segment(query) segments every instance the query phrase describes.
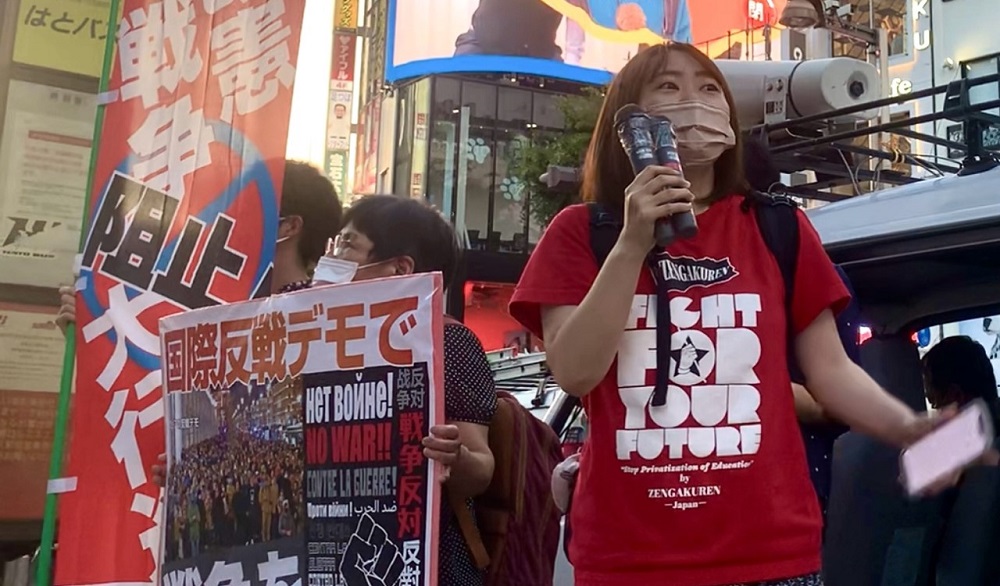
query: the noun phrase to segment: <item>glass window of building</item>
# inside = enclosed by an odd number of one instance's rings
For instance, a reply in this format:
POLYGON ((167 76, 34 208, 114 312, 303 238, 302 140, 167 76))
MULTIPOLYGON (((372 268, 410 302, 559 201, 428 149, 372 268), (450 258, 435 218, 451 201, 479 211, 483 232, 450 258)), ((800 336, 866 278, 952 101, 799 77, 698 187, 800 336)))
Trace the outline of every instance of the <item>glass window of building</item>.
POLYGON ((525 214, 528 220, 528 241, 529 251, 533 248, 540 238, 544 228, 531 212, 531 198, 527 197, 525 204, 525 214))
POLYGON ((889 57, 909 54, 910 36, 911 32, 910 27, 911 19, 907 17, 907 0, 871 0, 873 19, 876 26, 886 31, 888 46, 889 57))
MULTIPOLYGON (((531 88, 529 83, 515 88, 510 79, 498 77, 491 82, 445 77, 432 79, 433 91, 426 108, 429 139, 424 192, 428 200, 453 221, 461 236, 473 250, 526 254, 541 233, 541 226, 530 217, 529 196, 525 183, 513 173, 522 150, 538 137, 559 134, 565 126, 559 100, 561 94, 550 88, 531 88)), ((422 146, 414 139, 409 193, 414 194, 413 186, 423 167, 417 163, 422 146)), ((409 116, 411 107, 400 105, 400 116, 409 116)), ((397 179, 397 194, 405 193, 401 179, 397 179)), ((400 91, 400 100, 409 99, 410 93, 400 91)), ((397 160, 397 174, 403 169, 404 163, 397 160)), ((421 117, 418 99, 414 115, 421 117)), ((419 132, 420 124, 415 123, 413 132, 419 132)), ((405 141, 397 136, 401 148, 405 141)), ((577 86, 567 91, 579 91, 577 86)))
MULTIPOLYGON (((1000 70, 1000 58, 993 57, 982 59, 973 59, 963 63, 963 76, 971 80, 997 74, 1000 70)), ((979 104, 985 102, 997 100, 1000 96, 1000 83, 989 83, 969 88, 970 104, 979 104)), ((997 115, 998 110, 994 109, 990 113, 997 115)))
MULTIPOLYGON (((484 248, 492 235, 489 228, 491 224, 491 207, 495 159, 494 128, 497 109, 497 87, 487 84, 463 81, 461 102, 463 110, 461 122, 467 125, 467 138, 459 138, 459 161, 465 168, 456 180, 456 210, 464 209, 464 227, 470 243, 475 248, 484 248)), ((463 223, 455 222, 460 229, 463 223)))
MULTIPOLYGON (((890 58, 909 54, 911 31, 911 24, 907 9, 908 0, 849 0, 852 10, 848 19, 850 24, 875 30, 881 29, 887 32, 888 54, 890 58)), ((865 43, 857 39, 843 35, 833 34, 833 56, 846 56, 867 61, 869 52, 865 43)))
POLYGON ((470 126, 468 132, 468 139, 463 149, 460 144, 460 159, 464 157, 465 173, 458 178, 456 194, 456 208, 464 207, 465 227, 470 244, 475 248, 496 248, 496 239, 490 229, 492 217, 491 202, 493 190, 496 159, 494 130, 490 127, 470 126))
MULTIPOLYGON (((398 96, 397 128, 393 193, 422 198, 428 197, 426 178, 429 146, 428 131, 428 123, 430 107, 430 93, 431 79, 425 78, 400 89, 398 96)), ((433 203, 440 209, 440 199, 433 203)))
POLYGON ((411 173, 413 160, 413 140, 416 121, 415 93, 416 84, 412 84, 399 91, 397 102, 397 133, 394 157, 395 161, 393 177, 393 193, 400 195, 409 193, 411 173))
POLYGON ((559 106, 558 95, 539 92, 534 95, 533 106, 533 116, 532 121, 537 128, 548 129, 562 129, 564 126, 564 119, 562 111, 559 106))
POLYGON ((477 248, 483 247, 490 236, 491 204, 495 158, 494 131, 497 103, 497 88, 493 85, 463 81, 461 102, 463 110, 461 123, 466 125, 464 143, 461 135, 459 139, 459 164, 464 167, 464 172, 458 174, 456 185, 456 209, 464 209, 464 226, 470 243, 477 248))
POLYGON ((491 85, 471 82, 461 82, 461 105, 469 108, 469 118, 471 124, 492 127, 496 118, 497 102, 497 88, 491 85))
POLYGON ((499 124, 506 127, 526 128, 532 123, 532 92, 523 90, 510 88, 499 88, 499 106, 497 119, 499 124))
POLYGON ((461 102, 461 82, 456 79, 444 77, 437 77, 434 82, 434 91, 433 93, 434 101, 432 113, 437 119, 444 118, 458 117, 459 111, 459 106, 461 102))
POLYGON ((517 159, 520 149, 529 143, 530 139, 527 132, 518 130, 497 129, 497 152, 493 210, 493 227, 491 235, 494 239, 493 248, 505 252, 527 253, 527 243, 525 231, 526 191, 525 184, 512 173, 513 164, 517 159))
MULTIPOLYGON (((963 77, 971 80, 997 74, 1000 70, 1000 57, 994 56, 985 57, 962 62, 961 67, 963 77)), ((973 105, 996 100, 1000 97, 1000 83, 989 83, 968 88, 970 101, 973 105)), ((995 151, 1000 149, 1000 129, 995 125, 989 125, 982 129, 981 138, 983 147, 995 151)), ((994 108, 985 112, 995 116, 1000 115, 1000 108, 994 108)), ((959 124, 957 135, 964 138, 963 127, 959 124)))
POLYGON ((432 125, 430 131, 430 151, 425 192, 428 201, 443 212, 448 218, 454 221, 454 189, 456 177, 458 148, 457 144, 459 133, 461 94, 461 82, 453 78, 439 77, 434 82, 432 109, 432 125))

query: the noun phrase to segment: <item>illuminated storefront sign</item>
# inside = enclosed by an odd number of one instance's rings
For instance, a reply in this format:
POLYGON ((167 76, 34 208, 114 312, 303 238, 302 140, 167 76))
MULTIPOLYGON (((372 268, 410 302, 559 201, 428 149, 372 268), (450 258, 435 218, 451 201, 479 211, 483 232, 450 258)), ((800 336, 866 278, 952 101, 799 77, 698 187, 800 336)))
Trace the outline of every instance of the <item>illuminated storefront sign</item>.
POLYGON ((334 14, 334 29, 340 31, 355 31, 357 25, 359 4, 358 0, 336 0, 334 14))
POLYGON ((353 33, 337 32, 334 38, 327 118, 325 170, 341 197, 348 193, 349 152, 352 127, 351 115, 353 98, 355 60, 356 56, 356 37, 353 33))
POLYGON ((110 16, 110 0, 21 0, 15 34, 13 61, 23 64, 94 77, 100 77, 110 16))
POLYGON ((352 107, 354 99, 355 79, 355 69, 357 53, 357 25, 359 4, 358 0, 336 0, 334 7, 334 31, 327 116, 326 145, 324 165, 327 176, 333 183, 338 194, 345 199, 350 186, 348 179, 352 125, 352 107))
POLYGON ((761 27, 775 23, 775 7, 774 0, 748 0, 747 13, 748 20, 757 26, 761 27))
POLYGON ((913 90, 912 82, 898 77, 891 80, 890 85, 890 93, 892 97, 910 94, 913 90))

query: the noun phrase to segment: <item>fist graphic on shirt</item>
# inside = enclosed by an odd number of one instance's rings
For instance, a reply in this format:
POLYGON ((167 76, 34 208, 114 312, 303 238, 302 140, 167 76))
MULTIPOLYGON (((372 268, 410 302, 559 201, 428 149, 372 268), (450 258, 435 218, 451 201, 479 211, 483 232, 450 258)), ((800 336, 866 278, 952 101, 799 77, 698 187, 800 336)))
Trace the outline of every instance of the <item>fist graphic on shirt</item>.
POLYGON ((677 384, 687 385, 700 383, 704 379, 703 375, 712 369, 713 353, 711 343, 701 332, 690 332, 679 348, 675 347, 670 353, 672 370, 671 379, 677 384), (702 360, 708 360, 704 365, 702 360))
POLYGON ((698 357, 697 350, 689 339, 681 348, 677 368, 677 374, 686 374, 691 372, 697 361, 698 357))

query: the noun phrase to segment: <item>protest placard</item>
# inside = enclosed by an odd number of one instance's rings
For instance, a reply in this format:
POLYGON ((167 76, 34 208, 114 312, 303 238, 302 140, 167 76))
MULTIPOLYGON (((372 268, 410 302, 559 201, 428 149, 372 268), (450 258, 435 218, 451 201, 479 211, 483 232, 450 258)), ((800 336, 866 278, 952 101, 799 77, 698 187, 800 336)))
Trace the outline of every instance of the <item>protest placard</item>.
POLYGON ((442 279, 437 273, 314 288, 261 300, 191 311, 160 320, 167 429, 168 465, 163 567, 163 584, 293 584, 296 578, 311 586, 436 585, 440 490, 435 469, 423 455, 421 443, 431 426, 444 422, 442 279))

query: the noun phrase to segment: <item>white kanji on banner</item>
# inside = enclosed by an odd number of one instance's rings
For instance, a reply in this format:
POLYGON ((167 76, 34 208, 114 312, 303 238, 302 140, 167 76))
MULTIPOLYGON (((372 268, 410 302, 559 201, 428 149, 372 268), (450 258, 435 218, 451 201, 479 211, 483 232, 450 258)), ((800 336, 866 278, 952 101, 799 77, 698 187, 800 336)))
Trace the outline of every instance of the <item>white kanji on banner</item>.
POLYGON ((402 543, 402 556, 404 567, 397 586, 418 586, 420 582, 421 570, 421 557, 423 545, 419 540, 415 541, 407 541, 402 543))
MULTIPOLYGON (((153 560, 158 560, 161 548, 163 513, 162 508, 162 489, 154 497, 139 491, 134 493, 131 511, 142 514, 154 522, 153 526, 139 534, 139 540, 143 549, 149 553, 153 560)), ((155 584, 157 580, 158 570, 155 566, 150 576, 150 582, 155 584)))
MULTIPOLYGON (((158 396, 139 411, 126 409, 130 392, 130 389, 115 391, 104 418, 117 432, 110 446, 119 463, 124 465, 130 485, 133 490, 143 485, 148 481, 136 435, 136 427, 145 428, 163 418, 163 397, 158 396)), ((158 369, 146 375, 134 388, 140 402, 154 390, 160 387, 161 373, 158 369)), ((148 507, 143 507, 144 513, 148 507)), ((133 511, 136 506, 133 502, 133 511)))
POLYGON ((273 101, 279 95, 279 85, 290 89, 296 71, 291 59, 288 43, 292 30, 284 21, 285 9, 284 0, 269 0, 262 5, 244 8, 236 15, 213 28, 211 44, 214 53, 210 71, 213 76, 218 76, 219 86, 223 97, 222 120, 231 122, 234 114, 245 115, 256 111, 273 101))
POLYGON ((194 23, 195 15, 191 0, 166 0, 148 5, 148 9, 138 8, 123 17, 118 33, 118 53, 122 82, 120 93, 123 101, 141 97, 145 110, 160 102, 160 88, 172 93, 176 91, 180 81, 193 82, 200 75, 203 65, 203 60, 195 45, 197 27, 194 23))
POLYGON ((202 0, 202 6, 205 13, 212 15, 216 14, 216 12, 225 8, 231 4, 233 0, 202 0))
POLYGON ((243 568, 240 562, 227 563, 220 561, 216 561, 212 568, 209 575, 204 581, 203 586, 250 586, 251 582, 245 579, 243 572, 243 568))
POLYGON ((266 586, 301 586, 301 580, 298 576, 299 572, 299 561, 297 557, 293 556, 283 558, 279 557, 278 552, 271 551, 267 553, 268 561, 258 564, 258 574, 259 580, 264 582, 266 586), (290 583, 282 578, 296 578, 294 582, 290 583))
POLYGON ((212 163, 210 146, 215 140, 214 131, 204 118, 203 110, 193 110, 191 97, 187 95, 173 103, 160 106, 150 111, 143 123, 128 140, 129 147, 142 159, 133 165, 132 175, 148 187, 179 197, 184 193, 185 177, 197 170, 212 163))
POLYGON ((83 327, 82 333, 85 341, 89 343, 98 337, 112 331, 115 338, 115 348, 97 381, 105 390, 110 390, 117 380, 128 359, 127 342, 147 353, 158 357, 160 353, 159 339, 156 333, 151 332, 139 321, 138 316, 151 307, 165 301, 165 297, 147 291, 129 300, 124 285, 118 284, 108 291, 108 307, 104 314, 98 317, 83 327))

